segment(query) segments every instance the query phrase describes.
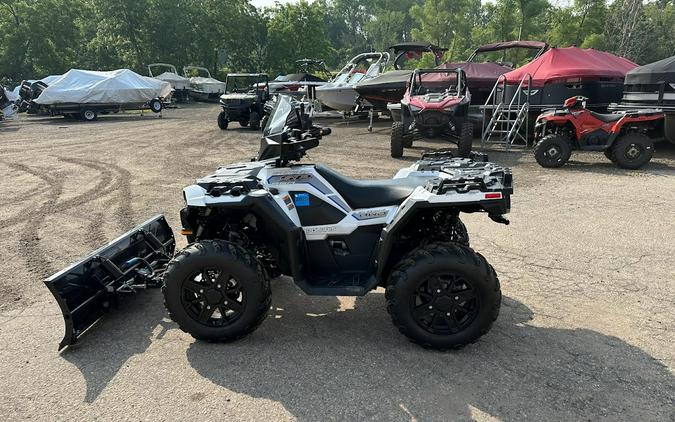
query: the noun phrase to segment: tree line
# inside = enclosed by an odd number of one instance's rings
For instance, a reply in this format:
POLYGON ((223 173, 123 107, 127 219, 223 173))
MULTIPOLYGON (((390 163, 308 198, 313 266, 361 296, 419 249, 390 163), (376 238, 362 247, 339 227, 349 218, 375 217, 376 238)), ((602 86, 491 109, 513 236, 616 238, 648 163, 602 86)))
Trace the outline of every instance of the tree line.
POLYGON ((168 62, 180 67, 184 65, 204 65, 220 78, 228 71, 264 71, 273 76, 295 71, 295 59, 322 58, 332 69, 338 69, 351 57, 361 52, 384 49, 398 41, 424 40, 449 48, 443 59, 454 61, 464 60, 477 45, 506 40, 541 40, 560 47, 574 45, 610 51, 642 64, 675 55, 675 0, 575 0, 564 5, 557 5, 547 0, 496 0, 492 2, 477 0, 331 0, 301 1, 259 10, 245 0, 0 0, 0 83, 11 84, 26 78, 37 78, 66 71, 71 68, 102 70, 128 68, 145 75, 147 63, 168 62))

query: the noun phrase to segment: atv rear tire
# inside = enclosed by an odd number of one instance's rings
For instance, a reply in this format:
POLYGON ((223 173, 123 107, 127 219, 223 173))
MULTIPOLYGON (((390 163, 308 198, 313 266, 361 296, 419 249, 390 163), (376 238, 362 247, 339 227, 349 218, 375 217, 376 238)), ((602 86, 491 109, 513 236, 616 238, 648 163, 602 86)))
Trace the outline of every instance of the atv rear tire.
POLYGON ((225 111, 221 111, 218 116, 217 120, 218 126, 221 130, 226 130, 228 126, 229 120, 228 122, 227 114, 225 111))
POLYGON ((564 136, 556 134, 550 134, 543 137, 537 144, 534 149, 535 160, 543 167, 548 168, 558 168, 563 166, 569 159, 571 155, 571 146, 568 138, 564 136))
POLYGON ((250 113, 249 124, 251 129, 254 130, 259 130, 260 128, 260 115, 256 112, 255 111, 250 113))
POLYGON ((499 281, 494 270, 481 255, 476 253, 468 247, 453 243, 432 243, 415 249, 405 256, 393 269, 386 290, 387 309, 395 326, 412 341, 425 347, 444 350, 460 348, 475 341, 488 332, 498 316, 501 304, 501 293, 499 281))
POLYGON ((392 125, 391 135, 390 146, 391 157, 396 158, 402 157, 404 148, 404 127, 402 122, 393 122, 392 125))
POLYGON ((611 153, 613 157, 613 161, 618 167, 628 169, 637 169, 642 167, 650 161, 654 152, 654 145, 651 139, 647 136, 643 134, 634 132, 626 134, 618 138, 611 147, 611 153))
POLYGON ((269 279, 254 256, 240 246, 226 241, 207 240, 189 245, 175 256, 169 263, 164 274, 164 284, 163 291, 166 307, 172 320, 176 322, 181 329, 199 340, 216 341, 231 341, 239 339, 254 331, 265 318, 271 303, 271 293, 269 279))
POLYGON ((413 146, 414 138, 412 134, 404 136, 404 148, 410 148, 413 146))
POLYGON ((612 162, 615 163, 615 160, 611 148, 607 148, 609 149, 605 149, 603 152, 607 159, 608 159, 612 162))
POLYGON ((459 136, 457 144, 458 150, 458 156, 464 158, 469 158, 472 149, 473 135, 473 124, 470 122, 464 122, 461 127, 459 136))

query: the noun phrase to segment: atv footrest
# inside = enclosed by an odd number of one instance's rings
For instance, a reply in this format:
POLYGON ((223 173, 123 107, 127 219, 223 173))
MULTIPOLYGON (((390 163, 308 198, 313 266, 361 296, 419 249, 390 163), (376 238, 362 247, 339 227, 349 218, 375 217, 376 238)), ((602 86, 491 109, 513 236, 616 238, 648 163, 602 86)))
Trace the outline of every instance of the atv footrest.
POLYGON ((59 346, 59 350, 76 342, 78 338, 116 304, 120 296, 150 287, 158 287, 161 283, 160 275, 166 264, 172 257, 175 246, 174 236, 164 217, 159 215, 133 229, 69 267, 53 275, 44 281, 56 299, 62 311, 65 323, 65 335, 59 346))

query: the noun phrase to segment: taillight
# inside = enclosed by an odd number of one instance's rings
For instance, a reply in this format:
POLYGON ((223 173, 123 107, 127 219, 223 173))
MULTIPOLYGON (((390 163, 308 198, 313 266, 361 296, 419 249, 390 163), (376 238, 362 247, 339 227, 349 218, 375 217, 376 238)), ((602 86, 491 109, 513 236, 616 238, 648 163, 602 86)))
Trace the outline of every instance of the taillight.
POLYGON ((485 199, 501 199, 502 197, 502 193, 500 192, 496 193, 485 193, 484 198, 485 199))

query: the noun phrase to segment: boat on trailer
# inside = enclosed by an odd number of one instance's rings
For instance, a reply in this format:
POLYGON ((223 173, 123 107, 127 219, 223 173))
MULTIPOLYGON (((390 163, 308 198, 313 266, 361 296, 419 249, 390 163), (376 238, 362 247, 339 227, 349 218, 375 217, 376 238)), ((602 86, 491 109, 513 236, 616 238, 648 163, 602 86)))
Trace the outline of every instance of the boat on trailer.
POLYGON ((184 66, 183 69, 184 76, 190 80, 190 88, 189 93, 190 97, 197 101, 214 102, 219 102, 220 96, 226 92, 226 83, 216 79, 211 76, 210 72, 207 68, 196 66, 184 66))
POLYGON ((665 136, 671 143, 675 143, 675 55, 659 61, 638 67, 628 72, 625 78, 623 96, 619 104, 611 104, 609 108, 616 111, 628 110, 661 109, 665 115, 665 136))
POLYGON ((189 98, 190 83, 190 79, 179 75, 175 65, 164 63, 154 63, 148 65, 148 72, 149 76, 170 83, 174 91, 173 98, 175 98, 177 102, 188 102, 189 98))
POLYGON ((323 105, 335 110, 345 112, 351 112, 355 110, 357 106, 357 100, 359 96, 355 89, 357 83, 376 77, 384 70, 390 59, 390 54, 387 52, 372 52, 359 54, 350 60, 331 81, 315 89, 316 97, 323 105))

